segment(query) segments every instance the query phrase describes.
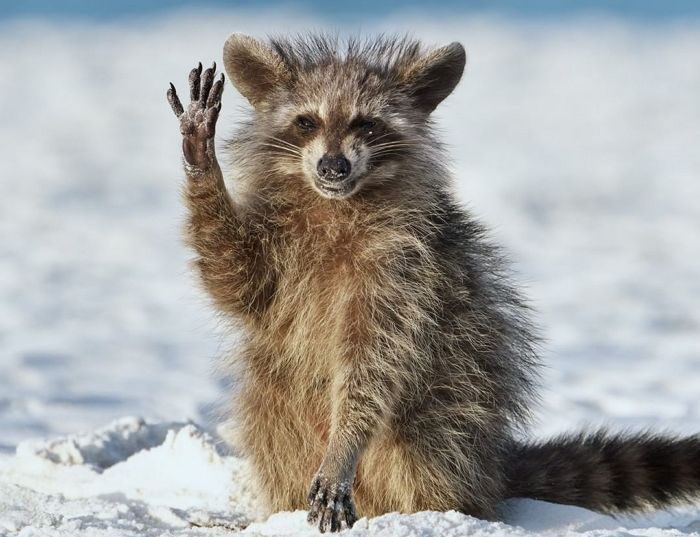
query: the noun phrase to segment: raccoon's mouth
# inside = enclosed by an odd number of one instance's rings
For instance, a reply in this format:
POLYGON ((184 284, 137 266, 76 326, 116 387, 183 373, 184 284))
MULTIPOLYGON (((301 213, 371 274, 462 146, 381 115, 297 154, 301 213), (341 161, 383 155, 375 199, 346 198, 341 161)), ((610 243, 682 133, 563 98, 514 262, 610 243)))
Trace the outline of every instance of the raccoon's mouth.
POLYGON ((346 179, 341 182, 335 181, 325 181, 317 177, 314 182, 316 188, 319 193, 325 197, 330 198, 345 198, 351 195, 355 190, 357 182, 355 177, 351 177, 346 179))

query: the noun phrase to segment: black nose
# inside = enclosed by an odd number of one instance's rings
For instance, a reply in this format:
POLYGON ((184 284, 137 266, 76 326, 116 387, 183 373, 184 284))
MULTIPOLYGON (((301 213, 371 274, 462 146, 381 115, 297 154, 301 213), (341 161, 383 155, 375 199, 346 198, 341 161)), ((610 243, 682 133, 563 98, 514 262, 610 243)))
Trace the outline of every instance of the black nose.
POLYGON ((350 174, 351 166, 350 162, 341 154, 334 155, 326 154, 318 161, 317 170, 319 176, 323 179, 331 181, 339 181, 345 178, 350 174))

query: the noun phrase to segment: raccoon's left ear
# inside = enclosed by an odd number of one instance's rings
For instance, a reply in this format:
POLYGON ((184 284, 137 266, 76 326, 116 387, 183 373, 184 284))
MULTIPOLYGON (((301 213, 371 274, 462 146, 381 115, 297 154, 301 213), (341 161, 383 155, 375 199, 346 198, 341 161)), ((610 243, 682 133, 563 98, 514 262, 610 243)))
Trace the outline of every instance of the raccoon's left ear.
POLYGON ((228 77, 241 94, 257 109, 264 108, 267 101, 274 89, 288 80, 289 74, 282 59, 273 49, 254 38, 243 34, 234 33, 225 41, 223 54, 224 64, 228 77))
POLYGON ((403 71, 401 83, 407 87, 409 93, 419 108, 427 114, 431 113, 456 87, 462 76, 466 62, 466 53, 464 47, 459 42, 455 42, 432 51, 420 57, 403 71))

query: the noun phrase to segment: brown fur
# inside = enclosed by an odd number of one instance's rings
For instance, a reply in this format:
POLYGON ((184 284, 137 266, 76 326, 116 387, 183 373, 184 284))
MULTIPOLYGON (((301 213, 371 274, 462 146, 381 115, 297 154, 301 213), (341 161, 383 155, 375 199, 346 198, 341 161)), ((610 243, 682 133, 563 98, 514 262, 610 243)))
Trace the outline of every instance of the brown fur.
POLYGON ((527 424, 536 373, 535 337, 528 321, 528 310, 509 281, 501 254, 485 239, 483 229, 453 200, 440 146, 433 135, 429 114, 455 87, 464 67, 464 50, 457 44, 427 52, 410 40, 351 41, 343 51, 333 39, 317 37, 266 44, 236 34, 226 42, 224 59, 229 76, 255 109, 228 146, 239 192, 235 201, 227 191, 213 151, 213 132, 198 138, 191 124, 221 103, 193 104, 184 114, 173 89, 169 95, 185 136, 187 225, 187 240, 197 255, 195 263, 204 286, 219 309, 242 326, 242 340, 232 360, 241 380, 232 413, 238 432, 235 442, 249 457, 271 511, 311 508, 311 519, 327 530, 354 522, 353 497, 360 515, 454 509, 482 517, 494 517, 497 502, 513 493, 575 502, 576 495, 556 494, 548 483, 556 481, 515 460, 546 463, 546 449, 522 446, 513 440, 527 424), (323 152, 344 152, 355 170, 341 193, 327 189, 315 174, 315 162, 323 152), (189 146, 204 148, 187 156, 189 146))

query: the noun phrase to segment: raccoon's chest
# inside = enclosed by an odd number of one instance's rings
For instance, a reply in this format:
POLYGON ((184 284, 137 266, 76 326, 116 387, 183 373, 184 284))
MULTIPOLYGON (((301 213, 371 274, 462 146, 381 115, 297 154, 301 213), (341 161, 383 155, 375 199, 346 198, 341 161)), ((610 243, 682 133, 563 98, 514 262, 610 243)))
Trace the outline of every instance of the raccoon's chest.
POLYGON ((366 245, 350 233, 339 233, 322 241, 302 243, 296 248, 296 253, 283 277, 287 280, 287 284, 301 311, 308 311, 321 324, 329 326, 344 316, 346 303, 355 299, 370 268, 365 258, 366 245))
POLYGON ((285 266, 281 267, 276 303, 274 328, 283 353, 294 360, 326 361, 339 352, 346 339, 346 332, 351 316, 367 297, 362 296, 363 282, 371 265, 365 258, 367 245, 354 232, 327 234, 322 239, 311 237, 289 245, 285 266))

